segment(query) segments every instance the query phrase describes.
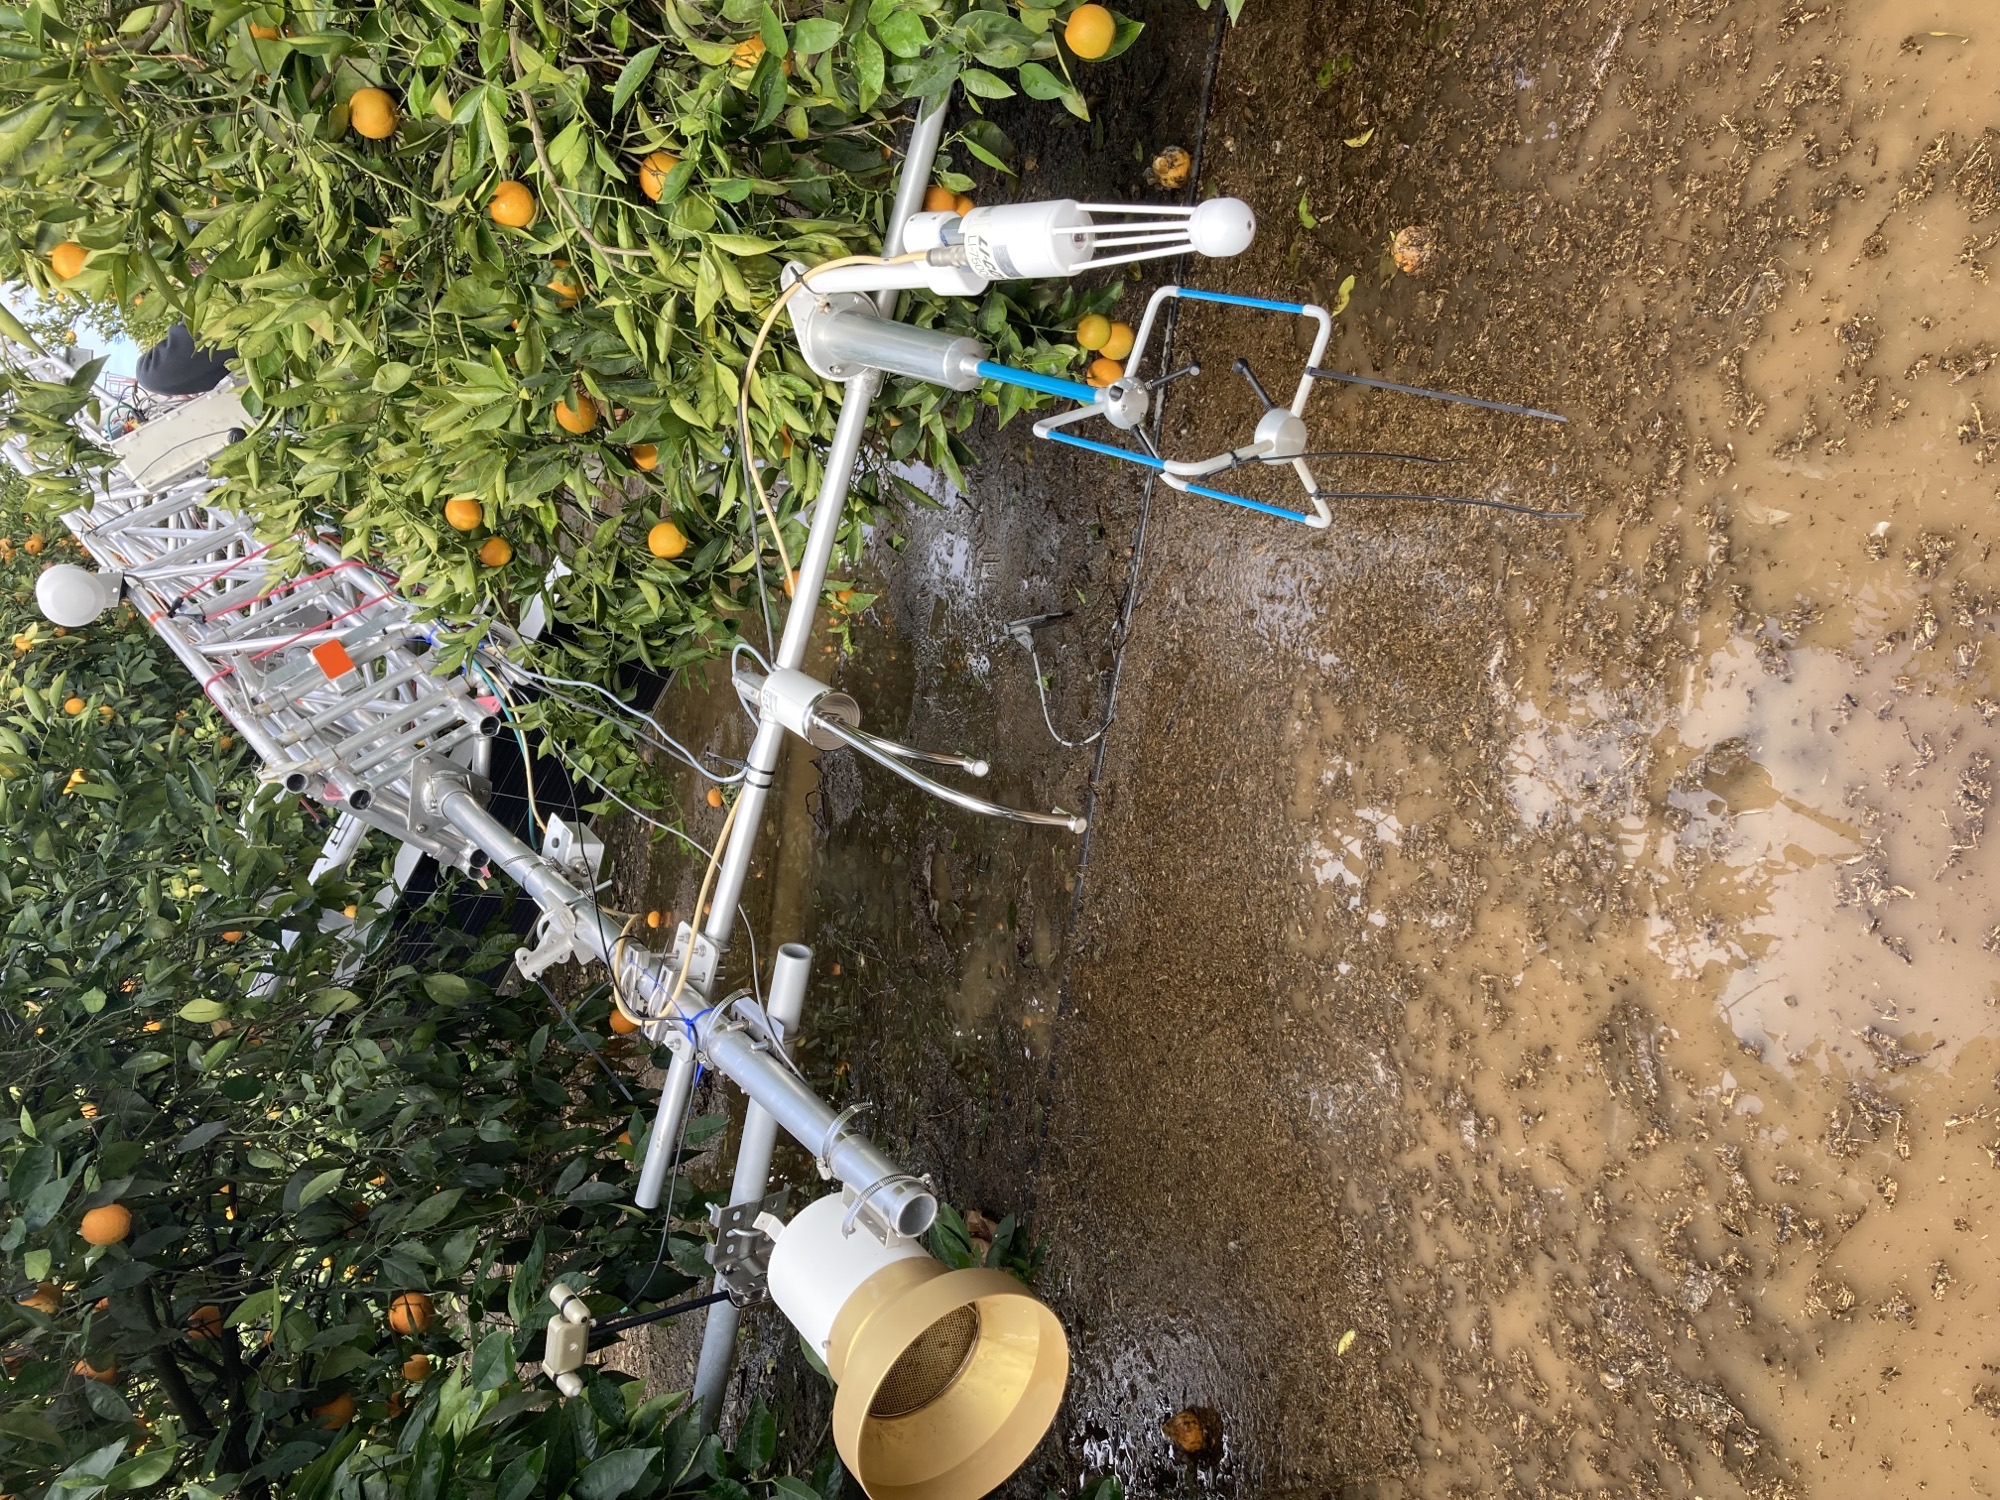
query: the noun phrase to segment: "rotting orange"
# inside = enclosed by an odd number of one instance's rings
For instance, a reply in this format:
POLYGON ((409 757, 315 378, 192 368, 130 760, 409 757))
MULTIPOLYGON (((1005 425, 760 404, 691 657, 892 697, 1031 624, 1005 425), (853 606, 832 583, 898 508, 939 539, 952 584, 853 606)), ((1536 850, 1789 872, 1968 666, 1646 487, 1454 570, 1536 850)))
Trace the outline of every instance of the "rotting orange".
POLYGON ((1110 48, 1116 36, 1116 22, 1111 12, 1102 5, 1087 3, 1073 10, 1065 23, 1064 40, 1073 54, 1085 60, 1095 60, 1103 57, 1110 48))
POLYGON ((487 539, 478 550, 477 557, 480 563, 489 568, 498 568, 506 565, 513 558, 513 549, 510 542, 503 537, 495 536, 487 539))
POLYGON ((448 524, 458 531, 469 532, 480 526, 484 520, 483 506, 478 499, 470 495, 459 495, 448 500, 444 509, 444 515, 448 524))
POLYGON ((669 152, 663 150, 650 153, 642 162, 639 173, 639 184, 641 192, 651 201, 658 202, 662 195, 667 177, 680 163, 680 158, 669 152))
POLYGON ((381 88, 367 87, 356 91, 349 99, 349 122, 352 129, 364 137, 374 140, 386 139, 394 134, 400 119, 400 112, 393 98, 381 88))
POLYGON ((495 222, 509 227, 526 228, 532 223, 536 215, 536 202, 533 192, 524 184, 512 179, 499 182, 488 204, 488 215, 495 222))
POLYGON ((121 1242, 129 1235, 133 1222, 131 1212, 121 1204, 113 1203, 93 1208, 84 1214, 79 1226, 79 1233, 86 1243, 95 1246, 103 1246, 121 1242))
POLYGON ((689 549, 689 539, 675 523, 663 520, 650 528, 647 540, 648 549, 655 558, 669 560, 680 557, 689 549))
POLYGON ((760 35, 751 37, 736 45, 731 56, 731 64, 738 69, 747 71, 755 68, 763 57, 767 49, 763 39, 760 35))

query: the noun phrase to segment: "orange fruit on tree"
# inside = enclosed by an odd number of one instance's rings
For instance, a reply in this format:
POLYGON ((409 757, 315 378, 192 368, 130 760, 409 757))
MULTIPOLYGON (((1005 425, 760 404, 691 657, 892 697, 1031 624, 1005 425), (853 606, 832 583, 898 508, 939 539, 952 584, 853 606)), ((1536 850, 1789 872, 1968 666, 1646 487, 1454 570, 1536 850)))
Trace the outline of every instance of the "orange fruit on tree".
POLYGON ((208 1303, 196 1308, 187 1321, 187 1330, 189 1338, 200 1340, 212 1340, 219 1337, 223 1324, 223 1315, 219 1307, 208 1303))
POLYGON ((588 433, 598 424, 598 410, 595 402, 587 393, 573 392, 570 400, 557 402, 555 409, 555 420, 563 430, 576 435, 588 433))
POLYGON ((961 217, 972 212, 976 206, 974 201, 969 195, 958 195, 954 201, 953 209, 961 217))
POLYGON ((476 498, 469 495, 459 495, 448 500, 444 509, 444 515, 448 524, 458 531, 469 532, 480 526, 484 520, 483 504, 476 498))
POLYGON ((111 1203, 94 1208, 83 1214, 78 1231, 86 1243, 95 1246, 103 1246, 121 1242, 129 1235, 133 1222, 131 1212, 121 1204, 111 1203))
POLYGON ((488 215, 494 222, 510 227, 525 228, 532 223, 536 215, 536 202, 533 192, 524 184, 515 180, 504 180, 497 185, 488 205, 488 215))
POLYGON ((628 1035, 640 1030, 639 1023, 632 1019, 621 1009, 614 1005, 610 1013, 608 1023, 611 1032, 618 1035, 628 1035))
POLYGON ((254 21, 249 24, 249 33, 255 40, 266 41, 279 39, 281 33, 278 27, 254 21))
POLYGON ((647 540, 648 549, 655 558, 669 560, 680 557, 688 550, 689 542, 687 537, 675 523, 663 520, 650 528, 647 540))
POLYGON ((650 472, 658 467, 658 449, 655 443, 637 443, 628 448, 628 455, 635 466, 641 470, 650 472))
POLYGON ((353 1419, 357 1409, 356 1398, 350 1393, 343 1392, 324 1404, 312 1408, 312 1415, 318 1419, 317 1425, 328 1430, 337 1430, 353 1419))
POLYGON ((1086 60, 1094 60, 1103 57, 1113 43, 1116 33, 1116 22, 1111 12, 1102 5, 1087 2, 1071 12, 1065 24, 1064 40, 1074 55, 1086 60))
POLYGON ((756 68, 766 51, 766 45, 761 36, 752 36, 734 47, 731 58, 732 66, 745 71, 756 68))
POLYGON ((1124 372, 1123 365, 1117 361, 1102 356, 1093 360, 1087 370, 1087 379, 1089 384, 1099 387, 1105 387, 1122 378, 1124 372))
POLYGON ((927 212, 955 212, 956 196, 949 189, 937 184, 931 184, 926 190, 923 202, 923 210, 927 212))
POLYGON ((71 240, 56 245, 51 251, 49 257, 51 268, 58 278, 65 280, 73 278, 83 270, 89 252, 78 242, 71 240))
POLYGON ((54 1316, 61 1306, 60 1289, 51 1281, 42 1281, 31 1295, 18 1299, 18 1305, 31 1308, 47 1316, 54 1316))
POLYGON ((489 568, 498 568, 506 565, 513 558, 513 547, 504 537, 495 536, 487 539, 478 550, 477 557, 480 563, 489 568))
POLYGON ((364 137, 376 140, 386 139, 394 134, 400 119, 399 109, 391 96, 381 88, 367 87, 356 91, 349 99, 349 122, 352 129, 364 137))
POLYGON ((639 173, 639 185, 642 192, 650 201, 658 202, 662 195, 666 178, 680 163, 680 158, 667 151, 654 151, 643 160, 639 173))
POLYGON ((1126 323, 1115 321, 1110 324, 1108 338, 1099 351, 1103 358, 1123 362, 1134 347, 1135 331, 1126 323))
POLYGON ((1108 318, 1100 314, 1091 313, 1084 316, 1077 322, 1075 334, 1077 345, 1088 351, 1097 351, 1102 349, 1110 336, 1112 325, 1108 318))
POLYGON ((240 942, 244 934, 239 930, 226 930, 221 935, 222 942, 233 944, 240 942))
POLYGON ((632 1140, 630 1131, 628 1129, 621 1132, 617 1139, 616 1144, 622 1146, 632 1146, 632 1140))
POLYGON ((73 1366, 73 1373, 83 1378, 109 1384, 117 1378, 118 1368, 114 1357, 107 1356, 107 1364, 101 1368, 92 1365, 88 1357, 78 1359, 73 1366))
POLYGON ((548 282, 548 290, 561 304, 565 309, 574 307, 581 298, 581 287, 575 282, 570 280, 567 273, 559 272, 548 282))
POLYGON ((63 707, 65 713, 71 716, 78 716, 84 713, 87 706, 84 700, 79 697, 71 697, 65 701, 63 707))
POLYGON ((401 1372, 405 1380, 412 1383, 422 1382, 431 1373, 432 1363, 430 1357, 423 1353, 418 1353, 406 1360, 401 1367, 401 1372))
POLYGON ((419 1334, 428 1331, 434 1320, 435 1310, 431 1297, 421 1292, 404 1292, 393 1299, 388 1318, 392 1331, 400 1335, 419 1334))

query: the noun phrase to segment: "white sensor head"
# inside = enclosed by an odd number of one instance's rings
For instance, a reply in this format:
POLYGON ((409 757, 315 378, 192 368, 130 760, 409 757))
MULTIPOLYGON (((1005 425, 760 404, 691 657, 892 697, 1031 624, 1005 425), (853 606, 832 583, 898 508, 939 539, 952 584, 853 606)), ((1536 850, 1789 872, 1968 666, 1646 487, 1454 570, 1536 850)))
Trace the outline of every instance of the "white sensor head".
POLYGON ((88 625, 116 603, 122 591, 122 576, 116 573, 96 573, 75 564, 62 563, 50 566, 41 573, 36 583, 36 600, 41 613, 53 624, 67 628, 74 628, 88 625))
POLYGON ((1248 248, 1254 238, 1256 223, 1253 212, 1244 201, 1232 198, 1218 198, 1203 202, 1194 209, 1188 221, 1188 233, 1193 249, 1206 257, 1223 258, 1239 255, 1248 248))

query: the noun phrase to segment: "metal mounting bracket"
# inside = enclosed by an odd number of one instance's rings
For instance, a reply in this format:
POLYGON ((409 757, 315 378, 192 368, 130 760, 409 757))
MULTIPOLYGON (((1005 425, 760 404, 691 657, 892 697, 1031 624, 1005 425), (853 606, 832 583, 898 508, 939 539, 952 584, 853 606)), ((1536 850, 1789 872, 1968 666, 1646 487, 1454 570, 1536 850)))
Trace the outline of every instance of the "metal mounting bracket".
MULTIPOLYGON (((815 292, 810 286, 792 297, 787 309, 801 354, 814 372, 829 380, 845 382, 862 373, 865 367, 859 364, 836 359, 826 350, 821 336, 826 319, 832 314, 842 312, 874 318, 881 315, 872 296, 857 292, 815 292)), ((788 287, 798 280, 804 268, 793 262, 784 268, 781 284, 788 287)))
POLYGON ((741 1307, 767 1300, 768 1262, 773 1241, 761 1218, 782 1213, 788 1203, 789 1189, 782 1189, 755 1200, 711 1208, 711 1220, 717 1228, 717 1237, 704 1251, 720 1287, 728 1292, 732 1302, 741 1307))

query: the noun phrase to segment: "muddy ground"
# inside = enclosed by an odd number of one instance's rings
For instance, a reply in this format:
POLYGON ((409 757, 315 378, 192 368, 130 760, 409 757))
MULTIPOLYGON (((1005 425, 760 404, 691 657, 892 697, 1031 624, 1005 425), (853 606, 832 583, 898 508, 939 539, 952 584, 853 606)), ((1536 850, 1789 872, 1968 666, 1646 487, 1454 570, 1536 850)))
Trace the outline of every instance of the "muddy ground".
MULTIPOLYGON (((882 598, 823 664, 883 733, 990 755, 1001 800, 1090 810, 1087 839, 971 821, 840 755, 792 758, 754 915, 761 938, 811 941, 822 967, 806 1025, 812 1071, 960 1205, 1025 1215, 1052 1248, 1045 1290, 1071 1332, 1076 1371, 1057 1431, 1009 1492, 1028 1495, 1116 1471, 1135 1495, 1366 1496, 1987 1495, 2000 1439, 2000 1324, 1990 1235, 2000 1226, 2000 904, 1984 825, 1993 789, 2000 328, 1988 267, 2000 252, 2000 14, 1962 2, 1249 3, 1238 27, 1173 0, 1133 54, 1095 74, 1097 123, 1023 127, 1020 196, 1143 196, 1145 161, 1170 144, 1196 153, 1196 191, 1249 199, 1263 227, 1247 257, 1182 271, 1190 285, 1328 301, 1357 277, 1328 361, 1336 368, 1554 409, 1566 426, 1390 395, 1322 387, 1312 412, 1316 447, 1396 449, 1460 462, 1327 461, 1325 483, 1581 510, 1572 522, 1421 502, 1345 500, 1322 532, 1144 486, 1131 472, 987 429, 971 494, 885 519, 861 577, 882 598), (1040 637, 1056 729, 1079 740, 1116 700, 1107 736, 1073 751, 1052 742, 1009 618, 1070 609, 1040 637), (1220 1447, 1187 1461, 1160 1426, 1189 1405, 1218 1415, 1220 1447), (1385 252, 1406 225, 1433 232, 1430 264, 1400 275, 1385 252)), ((1160 441, 1180 457, 1236 443, 1258 409, 1232 358, 1288 389, 1305 347, 1286 318, 1198 309, 1179 319, 1171 353, 1211 372, 1170 391, 1160 441)), ((768 1313, 754 1318, 742 1386, 776 1396, 796 1445, 823 1438, 824 1396, 768 1313)), ((651 904, 686 908, 699 872, 662 846, 647 877, 651 904)), ((698 693, 672 707, 696 727, 726 722, 698 693)), ((684 1345, 657 1349, 659 1377, 683 1380, 684 1345)), ((1277 474, 1237 475, 1264 499, 1284 497, 1277 474)))

